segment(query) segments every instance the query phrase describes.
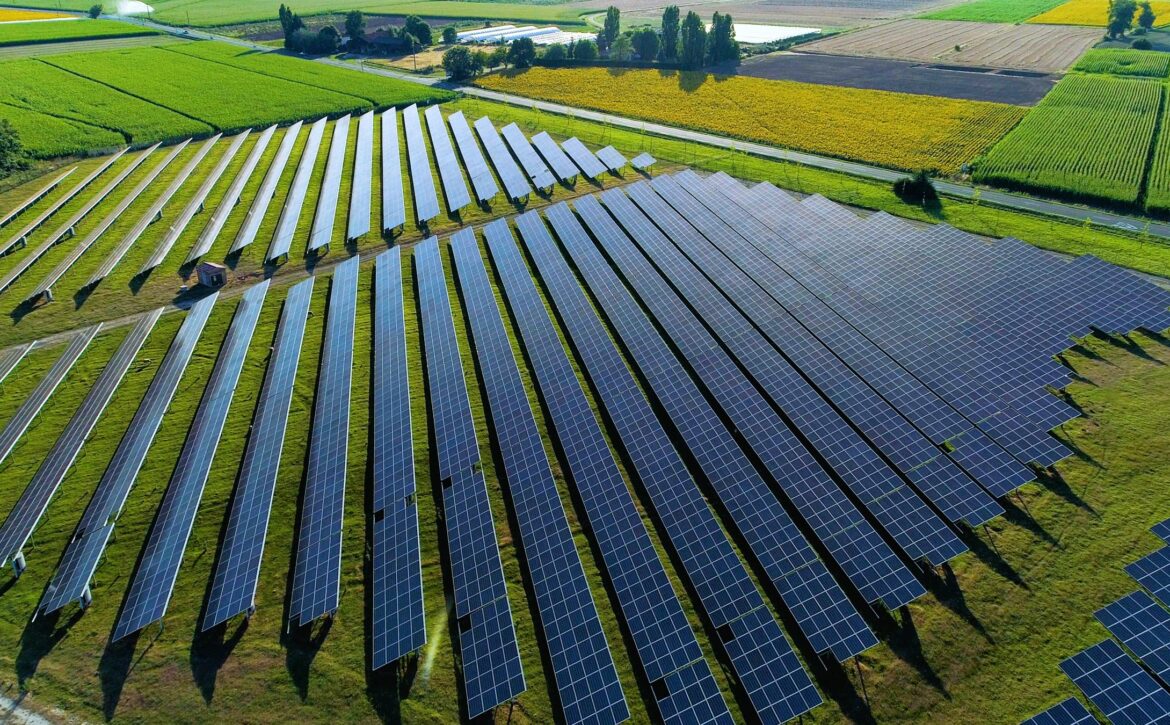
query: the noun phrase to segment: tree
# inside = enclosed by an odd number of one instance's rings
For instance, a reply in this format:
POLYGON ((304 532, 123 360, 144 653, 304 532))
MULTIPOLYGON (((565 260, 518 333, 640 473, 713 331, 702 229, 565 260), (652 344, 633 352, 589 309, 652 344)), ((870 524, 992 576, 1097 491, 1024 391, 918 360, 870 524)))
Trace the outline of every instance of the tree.
POLYGON ((284 44, 286 49, 299 49, 294 42, 294 37, 299 31, 306 30, 305 25, 302 19, 288 7, 282 4, 279 8, 279 17, 283 33, 285 40, 284 44))
POLYGON ((0 119, 0 179, 15 171, 25 168, 27 164, 18 132, 12 124, 6 119, 0 119))
POLYGON ((103 6, 100 4, 95 4, 90 7, 88 13, 89 17, 93 19, 99 18, 103 12, 103 6))
POLYGON ((442 40, 445 45, 453 45, 458 42, 458 35, 454 26, 448 25, 442 30, 442 40))
POLYGON ((522 37, 512 41, 508 48, 507 55, 507 61, 515 68, 522 69, 531 67, 536 59, 536 52, 535 45, 532 39, 528 37, 522 37))
POLYGON ((662 60, 673 61, 678 58, 679 32, 679 6, 672 5, 665 8, 662 20, 660 50, 662 60))
POLYGON ((653 28, 647 27, 643 27, 634 32, 631 39, 634 50, 643 61, 652 61, 657 57, 659 49, 659 37, 657 32, 653 28))
POLYGON ((472 52, 474 62, 478 68, 480 74, 488 66, 490 55, 481 49, 477 49, 472 52))
POLYGON ((553 62, 561 62, 567 59, 568 55, 567 51, 564 45, 558 43, 554 43, 545 50, 543 56, 543 60, 553 62))
POLYGON ((599 42, 602 47, 609 49, 620 34, 620 11, 614 6, 610 6, 607 10, 603 28, 599 36, 599 42))
POLYGON ((362 12, 358 10, 353 10, 347 14, 345 22, 346 35, 350 38, 350 44, 351 48, 357 48, 364 44, 365 40, 366 23, 362 12))
POLYGON ((432 30, 428 24, 415 15, 410 15, 405 19, 403 30, 413 36, 416 40, 420 47, 427 47, 433 44, 432 30))
POLYGON ((1153 46, 1152 42, 1147 38, 1137 38, 1131 42, 1131 48, 1137 50, 1152 50, 1153 46))
POLYGON ((700 17, 693 11, 689 11, 682 24, 680 33, 681 39, 681 55, 680 60, 684 68, 691 69, 697 69, 702 67, 706 53, 706 29, 700 17))
POLYGON ((573 57, 577 60, 588 62, 597 60, 599 56, 599 50, 595 42, 589 39, 582 39, 575 44, 573 57))
POLYGON ((505 65, 508 60, 508 50, 507 46, 500 45, 495 47, 488 57, 488 67, 492 69, 505 65))
POLYGON ((918 172, 912 177, 904 177, 897 180, 894 184, 893 191, 905 203, 924 205, 938 202, 938 194, 927 172, 923 170, 918 172))
POLYGON ((708 63, 714 65, 732 61, 738 62, 739 49, 734 37, 734 25, 731 16, 716 12, 713 17, 712 26, 708 39, 707 58, 708 63))
POLYGON ((444 52, 442 59, 442 64, 449 78, 455 81, 464 81, 474 78, 482 72, 483 68, 482 57, 477 57, 467 46, 457 45, 444 52))
POLYGON ((1112 38, 1123 36, 1132 27, 1137 10, 1136 0, 1110 0, 1107 28, 1108 35, 1112 38))
POLYGON ((633 54, 633 47, 631 39, 628 34, 621 34, 613 42, 610 49, 610 58, 620 62, 625 62, 630 60, 633 54))
POLYGON ((339 51, 341 44, 341 37, 337 30, 331 25, 326 25, 319 30, 316 37, 316 41, 313 51, 319 54, 332 54, 339 51))
POLYGON ((1152 30, 1156 21, 1157 17, 1152 8, 1150 2, 1142 2, 1140 5, 1140 13, 1137 20, 1139 27, 1147 31, 1152 30))

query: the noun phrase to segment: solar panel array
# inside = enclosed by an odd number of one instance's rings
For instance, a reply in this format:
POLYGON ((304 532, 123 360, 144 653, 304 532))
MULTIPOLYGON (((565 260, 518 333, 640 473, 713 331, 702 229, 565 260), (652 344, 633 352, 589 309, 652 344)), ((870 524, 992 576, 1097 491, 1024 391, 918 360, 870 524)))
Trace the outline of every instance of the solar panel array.
POLYGON ((346 240, 353 240, 368 233, 371 229, 373 154, 373 139, 374 117, 372 110, 359 117, 351 186, 347 225, 346 240))
POLYGON ((645 171, 658 162, 651 154, 644 152, 631 159, 630 163, 637 171, 645 171))
POLYGON ((32 348, 33 343, 28 343, 8 348, 0 354, 0 382, 2 382, 18 365, 32 348))
POLYGON ((1099 725, 1097 720, 1076 698, 1069 698, 1025 721, 1021 725, 1099 725))
POLYGON ((468 718, 474 718, 524 691, 525 685, 485 481, 479 468, 480 457, 438 242, 434 237, 414 247, 413 258, 415 263, 426 368, 439 479, 443 493, 443 510, 463 672, 463 684, 468 718))
POLYGON ((1124 597, 1096 612, 1095 616, 1113 635, 1164 683, 1170 683, 1170 614, 1146 594, 1138 591, 1124 597))
POLYGON ((561 146, 577 167, 590 179, 597 179, 605 173, 606 168, 592 151, 587 148, 578 138, 572 137, 562 142, 561 146))
POLYGON ((502 135, 535 187, 539 189, 551 189, 557 182, 549 170, 518 126, 514 123, 511 123, 501 129, 502 135))
POLYGON ((262 132, 219 203, 209 216, 208 221, 193 245, 183 264, 189 264, 208 253, 218 238, 229 216, 239 202, 244 188, 250 180, 278 126, 272 125, 262 132))
POLYGON ((563 717, 568 722, 620 723, 630 716, 609 647, 555 482, 503 322, 472 230, 464 228, 451 239, 457 273, 472 332, 472 346, 479 363, 489 411, 500 453, 508 497, 517 523, 531 585, 563 717))
MULTIPOLYGON (((1150 531, 1164 542, 1170 543, 1170 518, 1152 526, 1150 531)), ((0 380, 3 380, 2 376, 0 376, 0 380)))
POLYGON ((1126 570, 1135 580, 1164 604, 1170 601, 1170 546, 1164 546, 1144 557, 1126 566, 1126 570))
POLYGON ((382 228, 385 233, 403 226, 406 222, 405 199, 402 179, 397 114, 395 109, 391 108, 382 114, 381 121, 382 180, 381 184, 382 202, 382 228))
POLYGON ((90 388, 83 402, 77 409, 0 528, 0 560, 7 561, 20 554, 87 439, 118 387, 122 379, 162 312, 161 308, 140 318, 131 330, 90 388))
POLYGON ((580 174, 577 168, 561 148, 546 132, 542 131, 532 137, 531 142, 561 182, 570 183, 580 174))
MULTIPOLYGON (((123 149, 104 160, 99 166, 63 195, 57 198, 38 215, 0 246, 0 255, 6 254, 15 248, 26 244, 30 235, 87 187, 95 179, 126 153, 127 149, 123 149)), ((76 170, 76 166, 61 175, 35 194, 27 203, 34 203, 49 192, 76 170)), ((7 219, 13 218, 22 207, 18 207, 7 219)))
POLYGON ((474 122, 475 129, 496 171, 503 183, 508 198, 514 201, 520 201, 528 197, 531 192, 531 188, 524 175, 504 144, 494 126, 487 117, 482 117, 474 122))
POLYGON ((242 297, 223 343, 156 516, 112 637, 116 641, 162 619, 166 611, 195 519, 249 346, 268 289, 269 279, 250 288, 242 297))
POLYGON ((278 221, 265 258, 269 262, 284 258, 289 254, 299 221, 311 178, 324 134, 327 118, 321 118, 310 127, 309 134, 278 221))
POLYGON ((350 115, 344 115, 335 122, 322 182, 318 197, 307 249, 311 253, 329 246, 332 236, 340 190, 350 123, 350 115))
POLYGON ((1093 704, 1113 723, 1153 723, 1170 721, 1170 693, 1162 687, 1112 640, 1108 639, 1061 662, 1061 668, 1093 704))
MULTIPOLYGON (((276 191, 277 186, 290 158, 303 123, 298 120, 287 129, 270 164, 228 253, 234 254, 252 243, 255 239, 276 191)), ((227 214, 231 212, 225 209, 221 224, 226 221, 227 214)), ((253 154, 259 162, 259 156, 255 148, 253 154)), ((239 184, 241 192, 247 180, 239 184)), ((205 241, 206 246, 210 248, 211 244, 205 241)))
POLYGON ((459 153, 476 194, 477 201, 486 202, 495 197, 499 190, 494 176, 489 168, 481 150, 462 112, 462 110, 448 116, 447 120, 455 137, 459 153))
POLYGON ((607 146, 595 152, 597 157, 611 172, 616 173, 628 163, 626 158, 612 146, 607 146))
POLYGON ((416 217, 419 224, 423 225, 439 216, 440 212, 436 191, 416 106, 413 104, 402 111, 416 217))
POLYGON ((31 195, 20 202, 0 218, 0 228, 6 226, 12 221, 50 193, 54 189, 73 173, 77 170, 77 167, 71 167, 50 181, 31 195))
POLYGON ((297 548, 293 589, 288 617, 290 621, 304 625, 319 617, 337 611, 340 593, 342 526, 346 477, 353 353, 357 298, 359 257, 354 256, 337 266, 333 274, 310 441, 297 548))
POLYGON ((69 602, 83 597, 114 527, 114 523, 131 489, 161 422, 162 418, 172 399, 218 295, 214 293, 194 303, 183 322, 103 475, 40 602, 39 611, 49 613, 59 610, 69 602))
POLYGON ((470 204, 471 200, 456 157, 454 148, 447 131, 439 106, 429 106, 425 113, 426 122, 449 212, 456 213, 470 204))
POLYGON ((273 347, 231 505, 225 536, 220 549, 202 626, 205 631, 239 614, 250 611, 254 605, 265 541, 301 350, 315 279, 311 277, 290 289, 284 304, 273 347))

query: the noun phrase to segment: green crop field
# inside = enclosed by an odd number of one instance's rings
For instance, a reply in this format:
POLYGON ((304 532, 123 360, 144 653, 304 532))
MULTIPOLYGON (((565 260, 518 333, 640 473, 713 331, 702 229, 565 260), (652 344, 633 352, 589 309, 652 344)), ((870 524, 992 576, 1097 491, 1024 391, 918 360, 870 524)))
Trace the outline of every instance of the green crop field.
POLYGON ((1138 200, 1164 94, 1163 84, 1152 81, 1075 74, 1067 77, 976 165, 975 177, 978 181, 1029 191, 1057 194, 1071 198, 1130 204, 1138 200))
POLYGON ((999 23, 1021 23, 1060 4, 1065 0, 973 0, 950 8, 922 15, 922 17, 928 19, 999 23))
POLYGON ((1170 53, 1119 49, 1090 49, 1079 61, 1072 70, 1087 73, 1156 78, 1166 78, 1170 73, 1170 53))
POLYGON ((1146 207, 1149 212, 1165 216, 1170 215, 1170 124, 1170 104, 1166 104, 1163 109, 1159 136, 1155 145, 1147 182, 1146 195, 1146 207))
POLYGON ((58 117, 37 111, 0 102, 0 117, 10 122, 16 130, 27 153, 33 158, 41 159, 77 154, 95 150, 109 150, 124 144, 124 137, 121 133, 82 122, 58 117))
POLYGON ((128 37, 158 35, 157 31, 118 21, 99 19, 45 21, 0 23, 0 46, 91 40, 105 38, 128 37))

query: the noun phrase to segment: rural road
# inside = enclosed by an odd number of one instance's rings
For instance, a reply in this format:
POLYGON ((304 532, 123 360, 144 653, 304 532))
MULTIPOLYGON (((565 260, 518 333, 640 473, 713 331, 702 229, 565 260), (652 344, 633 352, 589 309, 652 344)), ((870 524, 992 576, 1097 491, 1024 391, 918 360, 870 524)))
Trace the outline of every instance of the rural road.
MULTIPOLYGON (((420 84, 450 88, 471 96, 545 112, 593 121, 609 125, 705 145, 847 174, 861 178, 892 183, 905 173, 851 161, 791 150, 595 111, 467 86, 449 84, 443 80, 321 57, 319 62, 420 84)), ((1170 239, 1170 224, 1144 218, 1113 213, 1104 210, 1050 201, 1029 196, 937 179, 934 185, 941 194, 964 200, 978 199, 980 203, 1091 224, 1129 232, 1146 232, 1153 237, 1170 239)), ((199 30, 186 30, 143 19, 118 18, 180 37, 216 40, 267 52, 271 47, 199 30)))

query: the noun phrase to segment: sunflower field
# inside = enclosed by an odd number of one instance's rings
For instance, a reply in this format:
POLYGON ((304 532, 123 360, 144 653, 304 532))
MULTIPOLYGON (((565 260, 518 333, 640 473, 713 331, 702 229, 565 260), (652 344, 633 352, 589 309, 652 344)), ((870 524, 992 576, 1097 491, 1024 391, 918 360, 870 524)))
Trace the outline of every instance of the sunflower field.
MULTIPOLYGON (((1046 12, 1031 18, 1028 23, 1097 26, 1103 27, 1107 24, 1109 0, 1068 0, 1068 1, 1046 12)), ((1152 0, 1151 7, 1158 18, 1156 25, 1162 26, 1170 22, 1170 0, 1152 0)))
POLYGON ((723 77, 697 72, 688 73, 596 68, 564 69, 533 68, 526 71, 494 74, 479 79, 479 85, 490 89, 815 153, 905 170, 929 169, 952 175, 987 150, 1025 116, 1026 109, 1009 105, 735 76, 723 77))

